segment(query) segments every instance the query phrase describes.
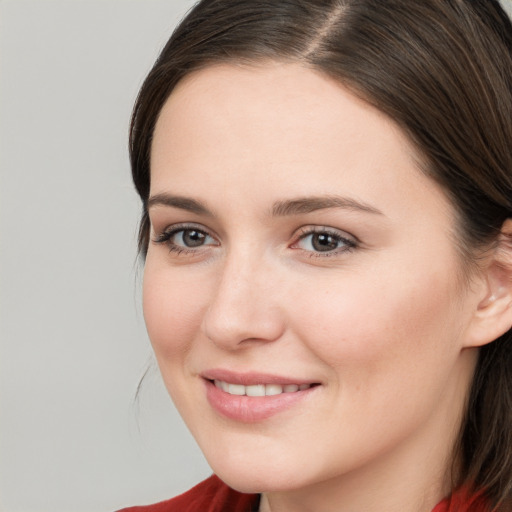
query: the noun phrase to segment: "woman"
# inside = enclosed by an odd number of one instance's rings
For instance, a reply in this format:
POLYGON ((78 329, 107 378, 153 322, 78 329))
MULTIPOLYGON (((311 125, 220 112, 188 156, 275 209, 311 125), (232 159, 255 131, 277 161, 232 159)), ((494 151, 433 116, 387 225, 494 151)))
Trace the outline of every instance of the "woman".
POLYGON ((512 25, 496 0, 203 0, 191 11, 172 36, 143 85, 132 117, 131 154, 134 181, 143 204, 139 249, 145 259, 144 312, 149 334, 166 387, 216 475, 182 496, 154 506, 131 509, 154 511, 211 511, 419 512, 512 510, 512 127, 512 25))

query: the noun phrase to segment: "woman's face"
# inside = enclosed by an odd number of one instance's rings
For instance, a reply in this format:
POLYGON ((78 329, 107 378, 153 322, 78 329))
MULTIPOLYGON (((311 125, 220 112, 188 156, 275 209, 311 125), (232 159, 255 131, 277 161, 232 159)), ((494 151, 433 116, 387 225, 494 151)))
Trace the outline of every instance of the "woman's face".
POLYGON ((213 66, 189 76, 179 84, 163 108, 155 130, 151 156, 151 235, 144 276, 144 313, 149 335, 168 391, 215 472, 234 487, 244 491, 288 490, 363 475, 402 473, 402 479, 427 474, 431 466, 441 474, 456 435, 465 396, 474 368, 476 350, 467 348, 477 296, 464 286, 454 240, 454 215, 447 199, 435 183, 420 172, 415 150, 393 122, 330 79, 295 64, 268 64, 257 67, 213 66))

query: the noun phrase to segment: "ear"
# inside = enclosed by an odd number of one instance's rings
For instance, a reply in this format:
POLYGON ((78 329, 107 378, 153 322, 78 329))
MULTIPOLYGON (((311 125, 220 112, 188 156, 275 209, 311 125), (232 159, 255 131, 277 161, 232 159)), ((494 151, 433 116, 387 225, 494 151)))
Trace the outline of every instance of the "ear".
POLYGON ((483 284, 478 304, 471 323, 466 341, 466 347, 477 347, 490 343, 508 331, 512 328, 512 219, 507 219, 503 225, 499 236, 490 256, 486 260, 481 276, 483 284))

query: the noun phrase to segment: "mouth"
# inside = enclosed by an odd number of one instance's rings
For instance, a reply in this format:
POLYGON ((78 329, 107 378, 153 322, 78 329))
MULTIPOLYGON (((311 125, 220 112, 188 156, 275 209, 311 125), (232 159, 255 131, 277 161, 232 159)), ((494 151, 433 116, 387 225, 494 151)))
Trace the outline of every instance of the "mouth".
POLYGON ((305 384, 276 384, 272 383, 248 385, 238 384, 215 379, 216 380, 210 380, 217 388, 231 395, 240 396, 256 397, 273 396, 279 395, 285 393, 295 393, 299 391, 304 391, 320 384, 317 383, 305 384))
POLYGON ((247 423, 261 422, 292 408, 300 407, 301 402, 306 404, 309 396, 316 394, 316 390, 322 387, 321 382, 304 381, 264 374, 248 373, 240 374, 222 370, 214 370, 201 375, 205 384, 207 400, 214 411, 224 417, 238 422, 247 423))

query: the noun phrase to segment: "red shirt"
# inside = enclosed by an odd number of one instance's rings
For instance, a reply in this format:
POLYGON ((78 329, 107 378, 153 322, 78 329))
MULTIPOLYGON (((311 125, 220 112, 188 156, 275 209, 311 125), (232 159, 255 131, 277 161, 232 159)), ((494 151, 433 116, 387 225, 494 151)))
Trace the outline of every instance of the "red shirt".
MULTIPOLYGON (((242 494, 230 488, 214 475, 183 494, 169 500, 152 505, 127 508, 117 512, 257 512, 259 505, 259 494, 242 494)), ((472 496, 463 491, 459 491, 436 506, 432 512, 490 512, 490 508, 486 504, 484 499, 480 496, 472 496)))

